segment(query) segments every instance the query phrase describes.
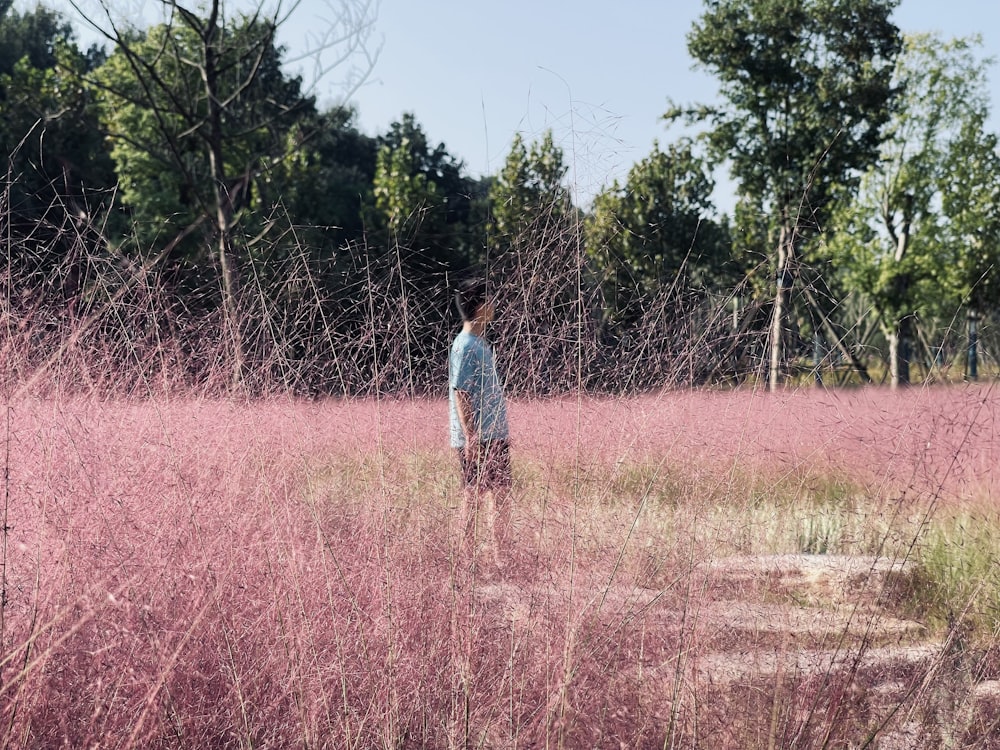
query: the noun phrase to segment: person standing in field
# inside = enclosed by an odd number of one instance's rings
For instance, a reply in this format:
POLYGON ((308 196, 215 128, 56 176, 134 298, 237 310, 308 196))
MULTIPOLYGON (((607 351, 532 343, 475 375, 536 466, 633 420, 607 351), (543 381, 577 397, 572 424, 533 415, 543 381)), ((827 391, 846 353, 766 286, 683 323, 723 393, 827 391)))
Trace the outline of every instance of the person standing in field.
POLYGON ((485 280, 473 279, 461 284, 455 294, 455 303, 464 324, 451 345, 449 364, 450 445, 458 451, 463 489, 463 498, 460 519, 461 544, 467 548, 470 543, 474 554, 477 547, 478 530, 486 501, 492 500, 492 513, 488 521, 492 552, 496 566, 502 565, 501 554, 506 544, 511 518, 511 495, 512 479, 506 399, 496 367, 493 351, 484 334, 495 313, 494 305, 488 295, 485 280))

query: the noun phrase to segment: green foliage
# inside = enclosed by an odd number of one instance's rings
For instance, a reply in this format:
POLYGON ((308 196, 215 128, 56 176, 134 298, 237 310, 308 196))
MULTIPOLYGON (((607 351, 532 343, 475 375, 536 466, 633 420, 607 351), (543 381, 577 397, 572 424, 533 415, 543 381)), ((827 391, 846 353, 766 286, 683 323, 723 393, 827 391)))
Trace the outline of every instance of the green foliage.
POLYGON ((44 295, 52 295, 58 317, 70 314, 71 303, 88 283, 83 243, 98 243, 91 224, 110 200, 115 179, 92 95, 80 80, 102 56, 96 49, 84 54, 76 45, 70 27, 60 16, 42 7, 22 14, 10 11, 9 4, 0 4, 0 151, 6 158, 0 186, 1 223, 6 241, 0 262, 6 269, 6 283, 23 292, 12 296, 33 310, 44 295))
POLYGON ((917 567, 908 584, 907 597, 910 606, 931 624, 940 628, 960 626, 982 635, 993 632, 1000 615, 1000 576, 997 564, 1000 554, 997 542, 997 519, 969 514, 962 514, 949 519, 942 519, 931 526, 920 541, 916 556, 917 567))
POLYGON ((304 116, 291 127, 285 135, 286 142, 281 151, 286 155, 265 165, 253 194, 253 209, 267 216, 279 209, 295 224, 298 241, 307 246, 315 246, 325 258, 333 255, 348 242, 360 240, 364 231, 363 208, 371 203, 376 159, 376 140, 357 131, 354 110, 336 107, 314 116, 304 116))
POLYGON ((499 247, 509 246, 517 237, 528 231, 537 232, 548 224, 557 224, 569 214, 571 205, 569 193, 563 182, 568 171, 562 150, 555 145, 551 131, 546 131, 541 140, 526 146, 520 133, 515 134, 504 165, 490 189, 490 201, 493 224, 492 237, 499 247))
MULTIPOLYGON (((288 135, 300 121, 315 114, 312 100, 302 95, 300 79, 287 77, 281 69, 282 49, 274 44, 275 26, 258 18, 241 18, 231 25, 219 20, 209 21, 180 12, 182 22, 156 26, 122 41, 99 71, 95 81, 102 91, 102 119, 110 134, 122 199, 134 224, 139 251, 147 252, 202 222, 217 223, 216 214, 229 203, 236 218, 253 204, 256 184, 269 168, 296 153, 297 139, 288 135)), ((247 234, 256 233, 267 216, 245 215, 247 234)), ((187 252, 197 254, 205 244, 192 241, 187 252)))
POLYGON ((772 390, 780 381, 786 359, 787 311, 804 248, 825 224, 836 199, 852 193, 859 173, 875 161, 896 92, 892 83, 893 64, 900 47, 899 31, 889 18, 897 0, 707 0, 704 14, 687 37, 690 54, 719 80, 722 107, 670 108, 665 119, 708 125, 704 137, 714 163, 728 163, 743 201, 760 211, 743 215, 753 220, 748 233, 760 237, 764 216, 771 245, 771 270, 775 280, 769 344, 769 380, 772 390))
POLYGON ((368 227, 374 234, 368 239, 393 247, 406 247, 410 252, 410 260, 423 266, 440 268, 467 264, 481 246, 483 231, 481 209, 477 212, 475 204, 476 182, 462 174, 463 164, 449 154, 443 144, 432 145, 412 114, 407 113, 380 138, 373 187, 374 208, 369 213, 368 227))
POLYGON ((55 67, 57 60, 56 48, 60 42, 70 42, 74 36, 71 25, 55 11, 39 6, 32 11, 21 13, 12 10, 14 0, 3 0, 0 4, 0 73, 10 73, 22 59, 28 67, 35 69, 50 69, 55 67))
POLYGON ((98 52, 83 53, 76 46, 70 26, 52 11, 41 7, 22 15, 12 12, 0 13, 0 150, 10 158, 9 167, 15 179, 15 194, 12 199, 25 221, 36 221, 53 203, 68 200, 77 203, 76 211, 88 212, 83 193, 86 188, 95 191, 114 185, 110 162, 105 150, 92 95, 80 81, 100 57, 98 52))
POLYGON ((435 183, 428 181, 426 174, 416 171, 412 152, 408 140, 404 138, 399 148, 393 149, 384 144, 378 151, 374 184, 374 193, 376 206, 391 235, 398 236, 404 233, 410 224, 420 224, 420 214, 428 207, 434 207, 440 200, 435 183))
POLYGON ((826 250, 846 290, 861 296, 874 307, 888 336, 901 335, 910 321, 950 320, 966 301, 985 305, 995 281, 1000 229, 996 176, 1000 162, 995 135, 983 131, 987 113, 986 64, 976 58, 974 40, 943 41, 927 35, 909 38, 900 60, 895 83, 902 93, 877 164, 864 175, 857 199, 843 204, 835 217, 826 250))
POLYGON ((773 279, 769 273, 771 250, 777 240, 773 233, 773 223, 759 201, 744 196, 737 201, 730 226, 731 252, 744 268, 745 287, 753 298, 763 298, 773 291, 773 279))
POLYGON ((587 251, 603 281, 608 315, 613 319, 628 319, 639 315, 648 302, 668 288, 680 293, 726 288, 736 280, 727 226, 712 219, 711 193, 714 185, 706 166, 693 152, 690 143, 679 143, 662 151, 656 143, 651 154, 631 168, 624 187, 616 183, 596 197, 593 211, 586 224, 587 251))
POLYGON ((980 313, 1000 311, 1000 183, 996 178, 1000 173, 1000 148, 997 134, 985 131, 985 112, 980 110, 963 123, 961 132, 950 148, 941 180, 942 212, 948 219, 944 232, 951 262, 946 264, 948 286, 952 287, 950 295, 962 298, 970 309, 980 313))
MULTIPOLYGON (((894 58, 900 47, 899 33, 889 17, 896 2, 881 0, 709 0, 704 14, 687 38, 691 55, 717 77, 726 107, 716 110, 703 107, 686 112, 691 121, 708 123, 707 141, 717 162, 729 161, 743 195, 758 199, 776 215, 805 210, 807 215, 827 201, 832 189, 851 184, 856 171, 874 160, 894 92, 891 83, 894 58)), ((685 114, 676 108, 666 115, 669 120, 685 114)))
MULTIPOLYGON (((440 143, 432 144, 411 113, 377 137, 362 134, 347 106, 319 112, 299 79, 284 72, 284 50, 275 42, 277 16, 226 17, 216 2, 190 12, 173 2, 168 24, 124 31, 109 52, 79 49, 68 21, 52 10, 15 11, 10 0, 0 0, 0 147, 9 157, 4 196, 15 243, 35 265, 24 272, 70 299, 94 280, 96 265, 84 269, 79 249, 134 269, 118 252, 163 260, 152 273, 185 303, 215 307, 223 262, 234 264, 226 298, 238 299, 240 274, 253 279, 262 306, 284 304, 295 274, 300 292, 350 307, 361 283, 392 290, 434 312, 428 329, 439 326, 445 273, 482 263, 501 283, 511 317, 497 322, 527 352, 525 367, 536 375, 599 361, 616 338, 603 334, 641 324, 661 354, 689 346, 693 333, 716 337, 714 293, 740 286, 742 308, 734 307, 733 337, 754 341, 768 320, 781 320, 775 277, 788 280, 788 307, 798 316, 770 339, 801 348, 815 330, 831 339, 874 314, 895 340, 954 325, 956 311, 997 312, 1000 239, 1000 151, 997 134, 988 131, 987 63, 977 58, 977 41, 918 37, 904 41, 889 18, 897 0, 709 0, 688 38, 690 54, 718 80, 722 105, 671 109, 667 116, 704 127, 700 140, 659 145, 633 166, 624 182, 602 191, 584 223, 565 182, 569 167, 550 130, 531 144, 518 134, 499 173, 478 179, 440 143), (733 219, 717 219, 710 200, 713 168, 729 166, 740 193, 733 219), (792 294, 791 279, 812 297, 792 294), (405 271, 409 288, 389 276, 405 271)), ((732 356, 760 357, 752 342, 732 356)))
POLYGON ((581 364, 595 361, 592 308, 593 290, 586 273, 581 223, 563 181, 568 171, 562 150, 556 145, 550 130, 528 147, 519 134, 515 136, 504 165, 489 189, 491 224, 486 258, 490 279, 496 283, 499 320, 495 325, 499 337, 509 342, 510 350, 521 352, 515 366, 506 369, 510 389, 560 389, 580 387, 584 374, 581 364))

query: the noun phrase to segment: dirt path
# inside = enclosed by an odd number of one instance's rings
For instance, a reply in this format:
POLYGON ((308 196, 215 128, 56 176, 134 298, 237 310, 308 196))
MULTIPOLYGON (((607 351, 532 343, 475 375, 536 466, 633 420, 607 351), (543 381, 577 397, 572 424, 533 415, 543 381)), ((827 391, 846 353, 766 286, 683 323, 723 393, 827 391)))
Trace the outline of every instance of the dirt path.
MULTIPOLYGON (((572 595, 563 587, 558 595, 574 597, 581 620, 600 621, 605 629, 616 627, 624 639, 642 633, 644 655, 621 664, 650 691, 701 712, 740 717, 758 710, 752 695, 774 695, 773 705, 790 705, 782 720, 796 727, 797 747, 811 747, 809 724, 851 724, 853 735, 847 747, 898 748, 964 747, 970 741, 996 742, 1000 681, 986 679, 972 652, 957 636, 939 637, 919 622, 899 615, 900 589, 912 572, 910 564, 886 559, 829 555, 730 556, 693 569, 681 585, 666 591, 577 579, 572 595)), ((481 596, 502 606, 507 619, 527 627, 534 624, 541 603, 555 598, 554 582, 536 582, 529 587, 495 581, 483 586, 481 596)))

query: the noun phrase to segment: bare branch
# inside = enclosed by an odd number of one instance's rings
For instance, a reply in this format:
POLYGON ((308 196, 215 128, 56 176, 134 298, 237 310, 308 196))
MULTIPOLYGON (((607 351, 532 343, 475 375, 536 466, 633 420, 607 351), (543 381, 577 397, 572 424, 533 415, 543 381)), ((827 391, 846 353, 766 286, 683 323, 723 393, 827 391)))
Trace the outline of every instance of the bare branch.
MULTIPOLYGON (((304 92, 313 95, 320 82, 334 70, 343 66, 353 58, 362 57, 361 64, 352 67, 342 83, 341 101, 346 101, 368 80, 377 62, 381 49, 381 42, 373 47, 369 43, 377 21, 380 4, 379 0, 325 0, 330 17, 320 17, 321 23, 317 24, 323 31, 308 36, 301 52, 285 59, 286 65, 294 65, 306 61, 313 62, 311 78, 304 92), (331 53, 335 56, 328 60, 331 53)), ((278 25, 285 21, 301 5, 297 0, 279 21, 278 25)))

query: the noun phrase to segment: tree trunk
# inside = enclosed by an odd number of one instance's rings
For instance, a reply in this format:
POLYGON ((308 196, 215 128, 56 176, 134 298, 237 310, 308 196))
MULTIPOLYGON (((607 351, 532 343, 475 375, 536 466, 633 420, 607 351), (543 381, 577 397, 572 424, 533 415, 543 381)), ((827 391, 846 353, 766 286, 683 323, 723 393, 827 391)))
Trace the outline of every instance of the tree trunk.
POLYGON ((888 335, 891 385, 893 389, 906 386, 910 383, 910 364, 912 333, 911 329, 912 324, 910 316, 904 316, 895 322, 894 329, 888 335))
MULTIPOLYGON (((910 363, 912 335, 912 319, 909 314, 895 316, 892 329, 888 335, 891 386, 893 389, 910 384, 910 363)), ((904 196, 904 208, 902 224, 898 236, 889 223, 890 236, 895 239, 896 245, 894 260, 897 266, 903 262, 909 250, 913 196, 908 194, 904 196)), ((892 281, 892 293, 896 305, 905 305, 910 291, 910 274, 897 271, 892 281)))
POLYGON ((224 168, 221 162, 221 136, 217 154, 213 145, 210 159, 213 180, 215 184, 216 216, 218 239, 217 250, 222 284, 224 323, 231 349, 233 386, 239 386, 243 378, 244 356, 241 327, 238 317, 237 303, 239 282, 238 271, 235 266, 232 237, 233 233, 234 214, 231 196, 226 184, 224 168))
POLYGON ((229 341, 232 359, 232 385, 238 387, 243 381, 244 358, 242 334, 237 307, 238 273, 233 266, 233 258, 231 237, 232 233, 231 222, 220 218, 219 227, 218 250, 223 297, 223 307, 225 334, 229 341))
POLYGON ((775 298, 772 315, 770 339, 769 388, 772 392, 777 390, 784 380, 785 353, 784 342, 788 294, 792 285, 791 266, 792 244, 792 230, 785 221, 779 235, 775 298))
POLYGON ((978 379, 978 327, 979 317, 978 312, 974 309, 970 308, 968 314, 968 342, 967 355, 966 376, 968 380, 975 381, 978 379))
POLYGON ((238 294, 238 272, 234 264, 233 242, 234 208, 233 198, 226 172, 223 153, 224 140, 218 78, 218 61, 215 46, 215 38, 218 33, 217 21, 220 11, 220 0, 213 0, 210 16, 205 27, 203 80, 208 106, 208 151, 216 213, 216 230, 218 234, 218 258, 222 283, 225 336, 229 339, 232 373, 232 386, 238 388, 243 382, 244 358, 242 335, 236 302, 238 294))

